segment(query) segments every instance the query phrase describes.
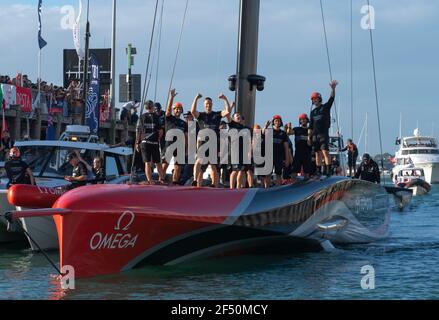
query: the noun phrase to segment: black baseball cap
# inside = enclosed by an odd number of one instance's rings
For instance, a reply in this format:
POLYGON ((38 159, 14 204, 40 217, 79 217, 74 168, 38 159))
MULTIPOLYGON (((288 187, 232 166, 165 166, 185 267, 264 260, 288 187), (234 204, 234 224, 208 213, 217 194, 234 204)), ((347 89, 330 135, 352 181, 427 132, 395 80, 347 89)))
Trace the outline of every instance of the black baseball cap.
POLYGON ((67 156, 66 158, 67 162, 69 162, 73 159, 77 158, 77 156, 74 152, 70 152, 67 156))

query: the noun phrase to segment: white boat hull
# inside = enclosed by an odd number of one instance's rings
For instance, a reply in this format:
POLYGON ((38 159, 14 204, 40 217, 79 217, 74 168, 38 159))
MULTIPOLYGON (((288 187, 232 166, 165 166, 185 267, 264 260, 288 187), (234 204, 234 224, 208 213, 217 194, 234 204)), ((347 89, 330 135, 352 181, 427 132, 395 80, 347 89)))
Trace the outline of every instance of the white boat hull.
POLYGON ((14 206, 10 205, 7 199, 7 190, 0 190, 0 205, 1 203, 0 210, 0 244, 11 243, 19 241, 25 240, 24 235, 20 232, 12 232, 8 231, 8 222, 2 217, 4 213, 15 210, 14 206))
POLYGON ((439 182, 439 163, 417 163, 414 161, 415 166, 422 168, 424 171, 425 177, 425 181, 430 184, 438 184, 439 182))
POLYGON ((47 250, 55 250, 59 248, 58 237, 53 217, 42 217, 40 218, 30 218, 20 219, 22 223, 23 227, 29 234, 32 239, 28 238, 29 243, 32 251, 47 250), (38 245, 38 246, 33 242, 35 241, 38 245))

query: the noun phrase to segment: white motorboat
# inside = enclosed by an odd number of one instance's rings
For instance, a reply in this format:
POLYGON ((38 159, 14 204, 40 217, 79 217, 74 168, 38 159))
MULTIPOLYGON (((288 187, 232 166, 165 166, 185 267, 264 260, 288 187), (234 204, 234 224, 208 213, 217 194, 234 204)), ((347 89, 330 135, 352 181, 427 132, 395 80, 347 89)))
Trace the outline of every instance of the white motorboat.
POLYGON ((425 181, 430 184, 439 183, 439 150, 436 137, 422 136, 420 130, 416 129, 413 136, 409 137, 404 137, 398 141, 401 148, 396 152, 395 161, 395 168, 392 170, 393 176, 397 175, 400 170, 412 166, 423 169, 425 177, 425 181))
POLYGON ((416 196, 423 195, 427 193, 431 190, 431 185, 425 181, 424 170, 421 168, 411 167, 400 170, 397 175, 394 176, 394 181, 396 186, 410 189, 413 191, 413 195, 416 196))
MULTIPOLYGON (((105 144, 99 143, 98 137, 90 134, 88 127, 80 126, 68 126, 66 130, 58 140, 19 141, 14 144, 21 152, 23 161, 29 164, 34 174, 37 185, 43 193, 70 185, 63 177, 71 174, 72 168, 66 161, 67 154, 75 150, 80 151, 81 157, 90 164, 95 156, 103 157, 106 175, 106 183, 117 184, 126 182, 129 178, 125 158, 132 155, 132 149, 124 147, 112 148, 105 144)), ((23 227, 43 250, 58 249, 58 238, 55 225, 52 216, 33 219, 20 219, 23 227)), ((8 201, 7 179, 3 178, 0 193, 1 214, 8 211, 25 209, 20 206, 14 207, 8 201)), ((0 221, 0 244, 15 241, 24 236, 20 234, 7 232, 6 221, 0 221)), ((39 250, 35 243, 29 239, 31 249, 35 251, 39 250)), ((21 228, 12 226, 12 230, 17 231, 21 228)))

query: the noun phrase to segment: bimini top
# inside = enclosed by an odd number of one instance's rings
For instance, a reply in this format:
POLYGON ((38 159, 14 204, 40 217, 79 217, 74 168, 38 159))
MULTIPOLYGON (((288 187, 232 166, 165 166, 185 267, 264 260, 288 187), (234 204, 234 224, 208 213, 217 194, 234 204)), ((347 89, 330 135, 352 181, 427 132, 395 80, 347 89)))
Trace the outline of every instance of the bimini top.
POLYGON ((66 141, 54 140, 38 140, 34 141, 17 141, 15 144, 16 147, 39 147, 37 146, 46 147, 56 147, 78 149, 83 149, 92 150, 110 153, 126 156, 132 155, 132 149, 127 147, 122 147, 112 148, 106 144, 83 142, 66 141))

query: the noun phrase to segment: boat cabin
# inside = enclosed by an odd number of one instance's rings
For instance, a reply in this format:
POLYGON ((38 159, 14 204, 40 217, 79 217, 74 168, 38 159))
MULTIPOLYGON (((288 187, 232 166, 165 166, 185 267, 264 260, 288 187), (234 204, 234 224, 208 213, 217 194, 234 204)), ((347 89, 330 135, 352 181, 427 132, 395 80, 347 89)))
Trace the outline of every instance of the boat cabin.
POLYGON ((51 181, 55 184, 60 185, 60 182, 64 181, 64 177, 71 175, 73 167, 66 161, 68 153, 78 150, 82 158, 91 166, 93 161, 96 156, 102 157, 108 183, 118 179, 128 174, 127 163, 128 158, 132 153, 131 148, 110 148, 104 144, 83 142, 61 141, 21 141, 14 144, 21 150, 22 160, 29 164, 37 180, 43 180, 45 185, 45 183, 51 181))
POLYGON ((402 147, 402 155, 421 154, 439 154, 439 151, 437 141, 434 137, 421 136, 420 132, 417 128, 414 132, 414 136, 410 137, 403 138, 402 147))

